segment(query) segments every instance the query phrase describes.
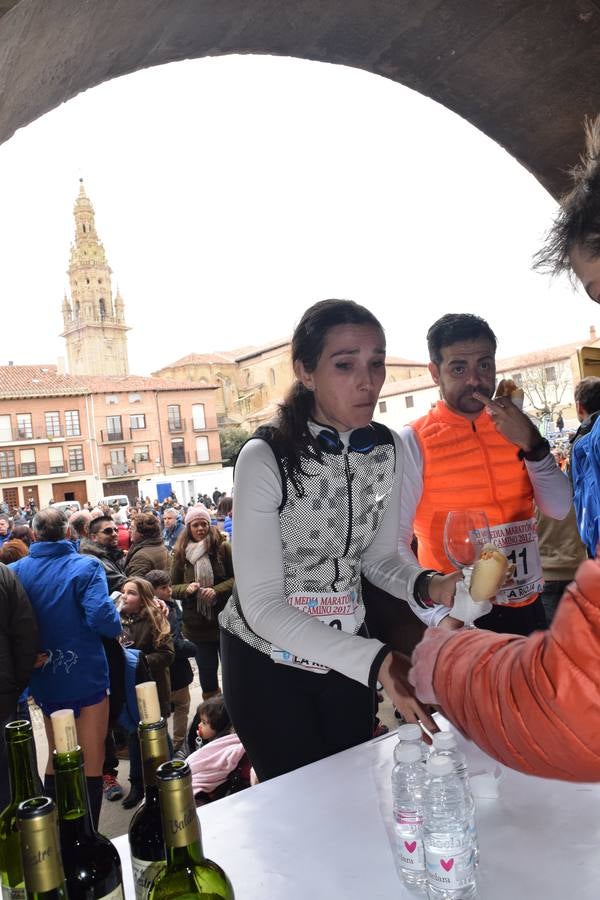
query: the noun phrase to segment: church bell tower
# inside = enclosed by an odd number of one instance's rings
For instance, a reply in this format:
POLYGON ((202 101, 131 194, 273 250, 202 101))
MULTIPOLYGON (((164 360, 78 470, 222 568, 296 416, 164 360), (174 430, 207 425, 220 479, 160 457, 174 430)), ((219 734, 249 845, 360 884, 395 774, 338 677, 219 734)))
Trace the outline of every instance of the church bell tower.
POLYGON ((96 232, 93 206, 86 194, 81 178, 79 192, 74 206, 75 238, 71 248, 68 273, 70 285, 70 301, 65 294, 62 306, 64 329, 62 336, 66 339, 69 369, 70 374, 120 376, 129 375, 127 345, 127 327, 124 317, 124 304, 118 290, 113 302, 111 279, 111 270, 107 262, 104 248, 96 232))

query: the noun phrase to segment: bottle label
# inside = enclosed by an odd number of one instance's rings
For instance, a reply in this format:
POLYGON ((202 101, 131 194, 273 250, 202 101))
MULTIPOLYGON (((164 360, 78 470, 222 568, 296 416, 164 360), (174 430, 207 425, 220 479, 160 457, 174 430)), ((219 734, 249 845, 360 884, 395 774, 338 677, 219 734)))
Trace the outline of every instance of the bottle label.
POLYGON ((2 887, 2 900, 26 900, 26 894, 24 886, 17 887, 13 887, 3 884, 2 887))
POLYGON ((97 898, 97 900, 124 900, 122 884, 120 884, 112 891, 108 893, 110 894, 105 895, 101 898, 97 898))
POLYGON ((422 837, 422 827, 423 819, 420 811, 414 809, 396 808, 394 814, 396 825, 396 841, 398 862, 401 867, 422 872, 425 868, 425 858, 422 837))
POLYGON ((429 847, 425 848, 427 875, 429 881, 433 885, 450 890, 465 888, 471 885, 475 879, 474 855, 472 846, 454 846, 442 851, 439 846, 434 849, 429 847))
POLYGON ((151 886, 154 879, 158 873, 166 864, 164 860, 156 861, 147 861, 138 859, 132 856, 131 858, 136 900, 146 900, 151 886))

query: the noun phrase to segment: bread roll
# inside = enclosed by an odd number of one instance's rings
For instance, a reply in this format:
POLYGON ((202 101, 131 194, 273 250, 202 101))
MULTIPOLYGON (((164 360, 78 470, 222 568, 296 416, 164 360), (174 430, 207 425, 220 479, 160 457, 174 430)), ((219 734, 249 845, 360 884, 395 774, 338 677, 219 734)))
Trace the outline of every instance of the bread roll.
POLYGON ((472 574, 469 589, 472 599, 477 602, 482 602, 493 598, 504 583, 510 564, 505 555, 492 544, 486 544, 483 548, 479 559, 475 564, 472 574))
POLYGON ((512 379, 501 379, 496 390, 495 398, 508 397, 514 405, 521 409, 523 408, 524 398, 524 393, 522 389, 518 387, 512 379))

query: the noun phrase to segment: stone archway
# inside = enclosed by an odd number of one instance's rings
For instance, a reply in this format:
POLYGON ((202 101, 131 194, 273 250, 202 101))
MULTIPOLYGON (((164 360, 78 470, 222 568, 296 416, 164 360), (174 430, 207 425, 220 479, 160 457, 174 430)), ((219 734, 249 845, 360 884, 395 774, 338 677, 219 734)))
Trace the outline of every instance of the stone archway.
POLYGON ((448 106, 506 148, 555 196, 566 186, 565 171, 576 159, 581 146, 581 119, 599 110, 598 86, 600 82, 600 6, 597 0, 547 0, 542 4, 533 0, 291 0, 104 0, 0 0, 0 142, 5 141, 19 128, 88 87, 139 69, 181 59, 236 53, 286 55, 358 67, 405 84, 448 106))

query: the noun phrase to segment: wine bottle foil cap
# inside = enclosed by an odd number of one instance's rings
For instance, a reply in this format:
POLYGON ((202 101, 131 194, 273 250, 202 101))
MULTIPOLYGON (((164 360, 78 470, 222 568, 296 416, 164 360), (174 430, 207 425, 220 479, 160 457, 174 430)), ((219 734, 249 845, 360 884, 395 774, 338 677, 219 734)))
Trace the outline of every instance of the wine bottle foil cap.
POLYGON ((63 885, 64 877, 60 855, 57 816, 54 802, 48 797, 36 797, 26 801, 19 805, 17 814, 20 834, 20 846, 25 884, 28 895, 45 893, 54 890, 63 885))
POLYGON ((189 765, 183 760, 178 760, 174 759, 164 763, 159 766, 156 773, 159 783, 167 789, 171 783, 179 783, 186 778, 191 778, 191 771, 189 765))
POLYGON ((17 817, 20 821, 32 819, 42 819, 46 816, 51 815, 55 812, 55 803, 51 798, 44 796, 39 796, 28 799, 19 804, 17 811, 17 817))

